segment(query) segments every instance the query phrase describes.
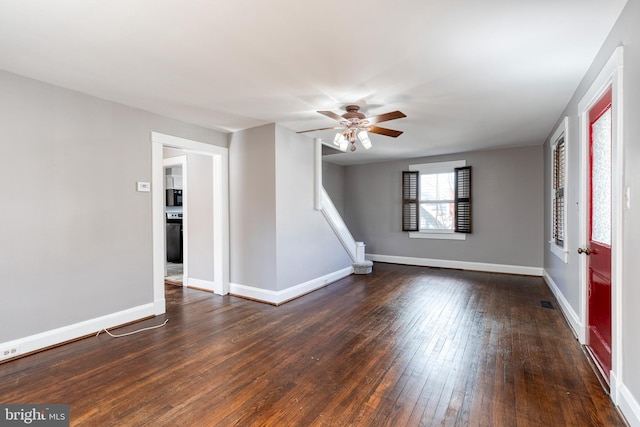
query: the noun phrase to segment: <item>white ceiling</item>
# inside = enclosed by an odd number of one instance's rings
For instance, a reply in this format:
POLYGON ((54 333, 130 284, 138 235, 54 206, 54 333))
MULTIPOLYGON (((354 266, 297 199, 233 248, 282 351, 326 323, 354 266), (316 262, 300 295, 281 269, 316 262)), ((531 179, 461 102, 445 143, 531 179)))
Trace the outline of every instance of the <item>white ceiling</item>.
MULTIPOLYGON (((315 110, 339 110, 345 103, 365 102, 370 116, 401 109, 408 117, 379 125, 406 132, 396 139, 372 134, 373 149, 332 156, 332 162, 347 164, 511 146, 541 144, 552 129, 627 0, 422 0, 370 1, 236 0, 0 0, 0 69, 222 131, 229 132, 274 122, 297 131, 331 126, 335 123, 315 110)), ((326 131, 306 134, 332 141, 333 132, 326 131)))

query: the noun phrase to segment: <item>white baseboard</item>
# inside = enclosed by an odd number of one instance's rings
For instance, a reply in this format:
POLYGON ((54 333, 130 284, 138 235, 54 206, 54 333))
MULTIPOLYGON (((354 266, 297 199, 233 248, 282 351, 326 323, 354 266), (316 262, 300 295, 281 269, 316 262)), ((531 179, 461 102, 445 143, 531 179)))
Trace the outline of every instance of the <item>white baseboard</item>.
POLYGON ((620 398, 621 394, 620 390, 623 385, 619 382, 618 377, 612 369, 610 372, 609 381, 610 393, 610 397, 614 404, 618 405, 617 404, 620 398))
POLYGON ((412 265, 434 267, 458 269, 502 273, 536 276, 542 276, 543 272, 543 268, 534 267, 507 265, 449 260, 419 258, 413 257, 395 256, 375 254, 367 254, 366 258, 373 261, 398 264, 412 265))
POLYGON ((623 384, 617 388, 617 402, 615 402, 631 427, 640 427, 640 405, 625 385, 623 384))
POLYGON ((154 315, 158 315, 163 314, 166 312, 166 301, 164 297, 163 298, 157 299, 154 302, 154 315))
POLYGON ((117 326, 152 316, 154 316, 156 309, 154 302, 114 313, 47 331, 4 343, 0 343, 0 348, 18 348, 19 350, 15 355, 25 354, 40 350, 85 336, 99 331, 103 329, 117 326))
POLYGON ((222 287, 220 284, 219 286, 213 281, 204 280, 200 279, 192 278, 187 278, 187 286, 210 291, 220 295, 222 294, 222 287))
POLYGON ((555 296, 559 304, 562 311, 578 341, 582 344, 586 344, 585 328, 578 315, 566 299, 552 278, 545 270, 543 273, 543 277, 555 296))
POLYGON ((353 267, 348 267, 332 273, 319 277, 298 285, 279 291, 268 290, 250 286, 234 283, 230 283, 230 293, 238 296, 252 299, 277 305, 298 297, 315 290, 323 287, 329 284, 345 277, 353 273, 353 267))

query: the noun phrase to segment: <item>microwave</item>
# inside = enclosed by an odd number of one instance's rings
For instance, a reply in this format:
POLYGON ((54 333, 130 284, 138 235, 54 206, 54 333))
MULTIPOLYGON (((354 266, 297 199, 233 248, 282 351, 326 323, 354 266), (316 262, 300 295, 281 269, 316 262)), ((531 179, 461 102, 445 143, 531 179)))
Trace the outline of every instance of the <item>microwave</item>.
POLYGON ((180 189, 167 189, 166 192, 166 206, 182 206, 182 190, 180 189))

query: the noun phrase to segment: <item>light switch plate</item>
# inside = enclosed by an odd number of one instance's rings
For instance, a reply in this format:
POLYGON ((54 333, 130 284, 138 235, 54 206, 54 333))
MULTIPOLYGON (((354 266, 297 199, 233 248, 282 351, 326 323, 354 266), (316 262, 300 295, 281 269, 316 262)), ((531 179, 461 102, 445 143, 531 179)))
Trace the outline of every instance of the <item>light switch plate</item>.
POLYGON ((624 197, 626 210, 627 209, 631 209, 631 189, 628 185, 625 189, 624 197))
POLYGON ((150 182, 137 182, 137 191, 140 192, 150 192, 151 188, 150 182))

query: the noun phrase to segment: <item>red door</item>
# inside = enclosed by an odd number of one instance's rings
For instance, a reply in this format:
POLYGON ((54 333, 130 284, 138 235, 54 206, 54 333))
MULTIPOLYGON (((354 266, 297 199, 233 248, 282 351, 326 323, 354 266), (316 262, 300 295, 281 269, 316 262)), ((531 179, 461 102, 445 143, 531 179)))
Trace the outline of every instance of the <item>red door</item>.
POLYGON ((590 184, 589 229, 588 236, 589 242, 587 263, 588 273, 588 347, 608 380, 611 367, 611 237, 612 224, 611 219, 612 205, 611 168, 612 138, 612 92, 610 88, 589 111, 590 133, 590 184))

